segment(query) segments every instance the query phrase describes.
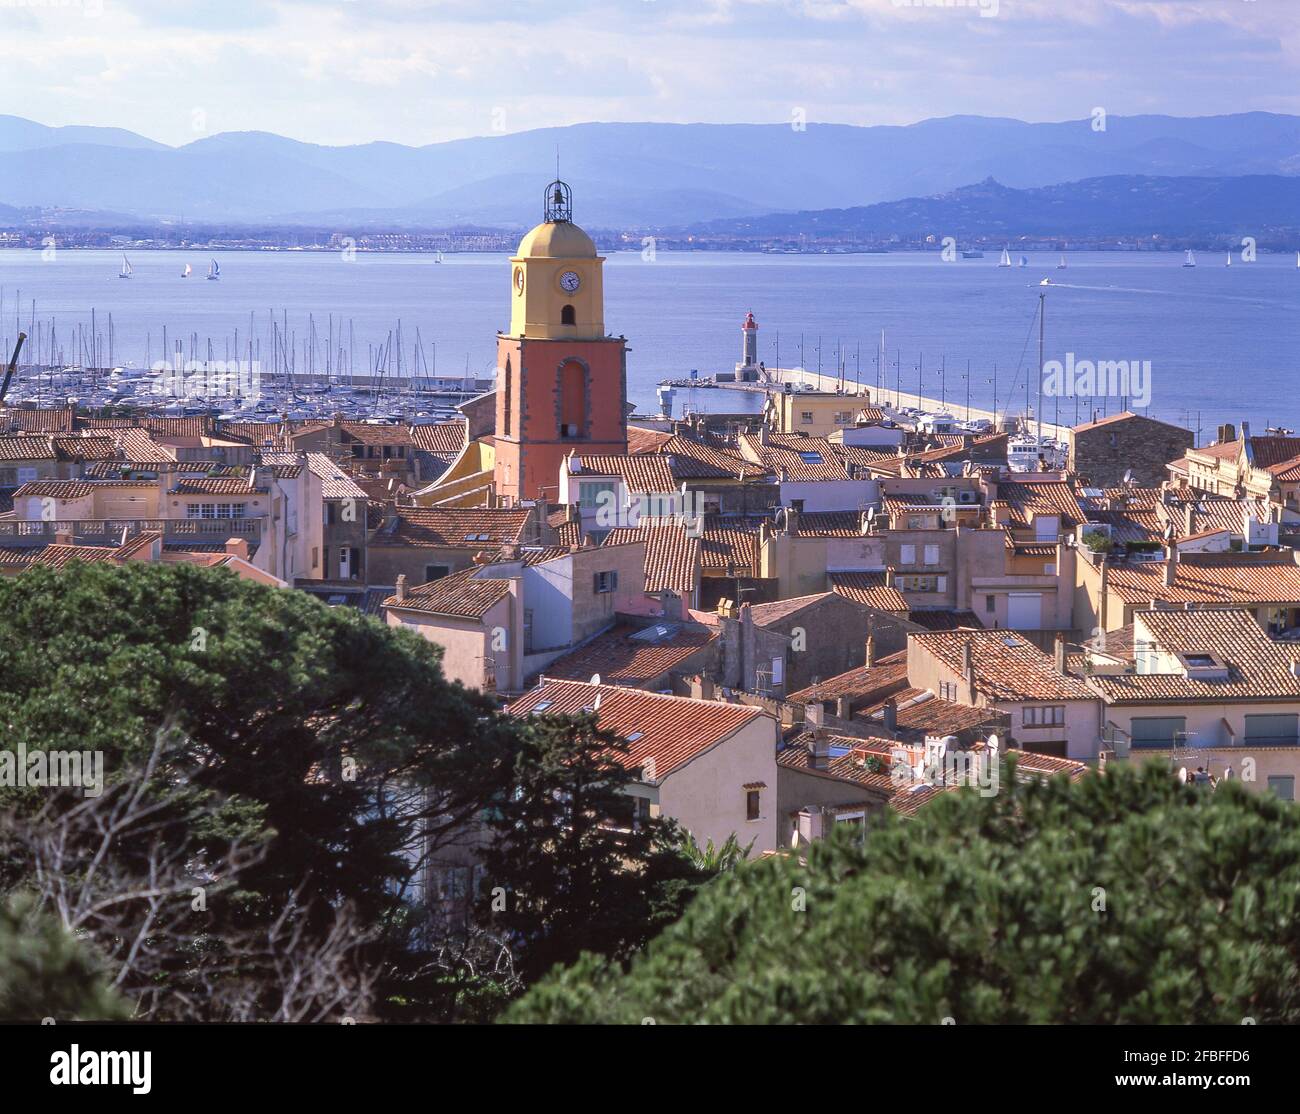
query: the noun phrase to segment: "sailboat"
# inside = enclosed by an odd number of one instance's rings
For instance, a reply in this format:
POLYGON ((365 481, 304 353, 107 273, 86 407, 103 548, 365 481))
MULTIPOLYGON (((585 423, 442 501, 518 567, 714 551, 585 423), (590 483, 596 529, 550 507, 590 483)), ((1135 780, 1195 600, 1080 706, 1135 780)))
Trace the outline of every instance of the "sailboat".
POLYGON ((122 279, 128 279, 132 278, 133 272, 132 268, 127 257, 123 254, 123 264, 118 277, 122 279))
POLYGON ((187 278, 192 274, 192 269, 190 265, 186 264, 182 272, 181 277, 183 278, 187 278))
POLYGON ((1231 252, 1229 252, 1226 260, 1225 267, 1232 267, 1232 259, 1231 252))
POLYGON ((1182 266, 1185 267, 1196 267, 1196 261, 1192 249, 1187 249, 1185 260, 1182 266))
POLYGON ((1067 269, 1067 264, 1065 256, 1062 254, 1059 261, 1057 269, 1067 269))
POLYGON ((207 278, 210 281, 215 281, 220 279, 220 273, 219 266, 216 260, 212 258, 207 278))
POLYGON ((1012 266, 1011 258, 1008 249, 1004 247, 998 267, 1008 268, 1012 266))
POLYGON ((436 252, 436 256, 434 262, 437 264, 442 264, 444 261, 443 254, 444 253, 440 250, 436 252))
POLYGON ((1019 259, 1019 267, 1023 268, 1028 266, 1028 259, 1026 255, 1021 255, 1019 259))

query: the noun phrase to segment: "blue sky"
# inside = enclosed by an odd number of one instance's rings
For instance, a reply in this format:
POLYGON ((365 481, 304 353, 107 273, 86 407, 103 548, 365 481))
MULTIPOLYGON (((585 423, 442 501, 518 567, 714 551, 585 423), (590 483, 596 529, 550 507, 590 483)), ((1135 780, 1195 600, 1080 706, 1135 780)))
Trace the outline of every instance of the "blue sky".
POLYGON ((1080 119, 1100 105, 1112 114, 1157 113, 1196 115, 1258 110, 1300 113, 1300 0, 949 0, 955 7, 935 8, 928 0, 0 0, 0 111, 49 123, 121 126, 174 145, 220 131, 265 130, 325 144, 388 140, 411 144, 595 120, 786 122, 800 108, 813 123, 904 124, 929 117, 968 113, 1036 120, 1080 119))

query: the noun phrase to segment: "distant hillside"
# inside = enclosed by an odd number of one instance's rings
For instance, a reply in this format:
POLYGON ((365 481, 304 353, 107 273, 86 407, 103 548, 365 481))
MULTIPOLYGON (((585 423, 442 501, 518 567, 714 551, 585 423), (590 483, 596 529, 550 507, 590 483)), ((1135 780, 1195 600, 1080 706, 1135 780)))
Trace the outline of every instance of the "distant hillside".
POLYGON ((897 236, 906 239, 951 236, 962 242, 984 239, 1046 238, 1145 237, 1155 235, 1170 239, 1248 235, 1260 239, 1300 240, 1300 177, 1255 175, 1223 178, 1191 177, 1111 176, 1028 189, 1013 189, 992 179, 931 197, 921 197, 860 207, 772 214, 757 218, 722 220, 696 225, 695 232, 760 239, 797 237, 871 239, 897 236))
POLYGON ((11 172, 0 181, 0 204, 124 213, 145 219, 176 218, 198 221, 436 227, 459 223, 520 227, 538 216, 541 189, 553 174, 558 147, 563 175, 574 185, 577 218, 592 228, 677 227, 780 211, 838 209, 941 194, 990 177, 1016 190, 1114 176, 1300 175, 1300 117, 1254 113, 1221 117, 1111 116, 1104 132, 1093 131, 1090 120, 1038 124, 971 116, 931 120, 900 128, 810 124, 801 132, 784 123, 753 125, 594 123, 410 147, 382 142, 330 148, 258 132, 217 134, 175 149, 119 129, 81 127, 51 128, 16 117, 0 117, 0 150, 8 153, 11 172))

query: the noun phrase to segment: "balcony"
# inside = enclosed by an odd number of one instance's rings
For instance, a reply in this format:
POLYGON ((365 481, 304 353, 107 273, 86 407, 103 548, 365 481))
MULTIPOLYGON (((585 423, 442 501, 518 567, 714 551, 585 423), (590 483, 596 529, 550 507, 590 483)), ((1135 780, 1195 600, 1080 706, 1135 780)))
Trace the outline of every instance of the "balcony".
POLYGON ((125 536, 127 541, 143 532, 162 531, 165 542, 199 542, 205 544, 219 543, 233 537, 256 543, 261 541, 263 518, 237 519, 121 519, 32 521, 0 518, 0 544, 18 547, 26 545, 35 546, 53 543, 58 536, 66 537, 77 543, 101 544, 120 543, 125 536))

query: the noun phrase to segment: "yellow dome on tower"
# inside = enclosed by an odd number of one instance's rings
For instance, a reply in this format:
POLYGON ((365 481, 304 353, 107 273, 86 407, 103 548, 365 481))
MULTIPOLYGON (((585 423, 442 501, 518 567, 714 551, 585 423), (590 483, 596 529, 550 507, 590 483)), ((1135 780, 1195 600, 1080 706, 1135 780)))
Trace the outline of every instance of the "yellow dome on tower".
POLYGON ((543 222, 528 232, 520 242, 516 258, 590 259, 597 257, 597 249, 591 237, 570 220, 543 222))

